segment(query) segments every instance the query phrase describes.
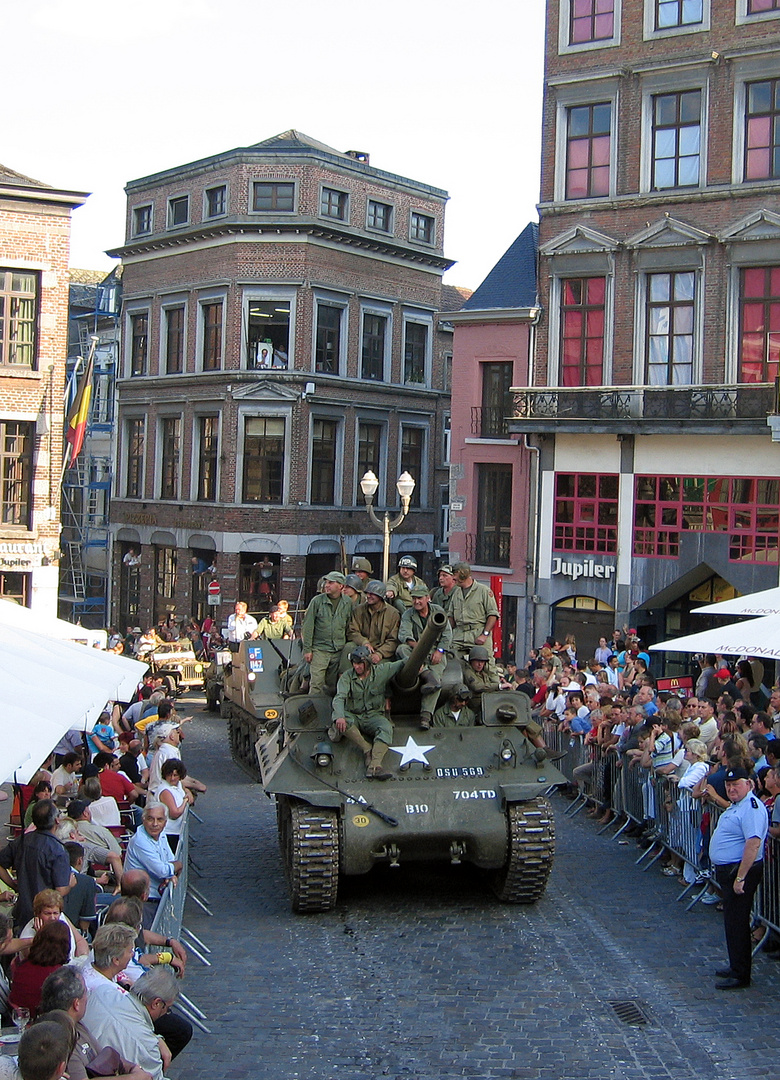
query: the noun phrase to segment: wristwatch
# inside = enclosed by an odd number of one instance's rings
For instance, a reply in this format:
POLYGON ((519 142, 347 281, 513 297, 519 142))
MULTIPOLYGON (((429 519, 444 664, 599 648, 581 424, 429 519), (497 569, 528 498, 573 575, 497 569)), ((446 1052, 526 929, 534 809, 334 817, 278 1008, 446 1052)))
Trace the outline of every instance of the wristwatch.
POLYGON ((746 878, 742 877, 736 876, 735 881, 738 882, 744 882, 746 878))

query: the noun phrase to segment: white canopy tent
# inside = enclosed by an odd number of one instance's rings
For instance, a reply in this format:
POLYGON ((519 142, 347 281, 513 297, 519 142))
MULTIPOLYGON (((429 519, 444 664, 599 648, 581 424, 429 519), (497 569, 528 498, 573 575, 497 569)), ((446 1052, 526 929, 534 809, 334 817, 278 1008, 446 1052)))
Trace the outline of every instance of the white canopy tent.
POLYGON ((649 647, 649 651, 712 653, 716 655, 746 656, 772 660, 780 660, 780 615, 769 615, 715 629, 707 630, 670 641, 662 642, 649 647))
POLYGON ((25 629, 4 619, 5 609, 16 605, 0 602, 0 725, 0 783, 15 779, 25 784, 37 770, 66 732, 71 729, 90 730, 109 700, 129 700, 147 668, 147 664, 25 629))
POLYGON ((692 614, 708 614, 741 616, 761 616, 780 615, 780 586, 719 602, 693 609, 692 614))
POLYGON ((0 603, 0 623, 15 626, 51 637, 91 646, 96 645, 105 650, 107 643, 107 634, 105 630, 88 629, 52 616, 42 616, 19 604, 4 599, 0 603))

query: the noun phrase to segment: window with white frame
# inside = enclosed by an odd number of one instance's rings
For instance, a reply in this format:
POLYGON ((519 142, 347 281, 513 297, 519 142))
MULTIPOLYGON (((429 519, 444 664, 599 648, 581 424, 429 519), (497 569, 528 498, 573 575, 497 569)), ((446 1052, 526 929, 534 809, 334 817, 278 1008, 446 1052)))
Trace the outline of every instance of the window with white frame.
POLYGON ((363 308, 362 313, 360 377, 365 380, 384 381, 386 377, 388 355, 392 337, 390 309, 375 309, 363 308))
POLYGON ((201 365, 203 371, 212 371, 221 370, 223 359, 224 337, 224 297, 209 297, 200 301, 201 341, 201 365))
POLYGON ((408 472, 416 482, 412 495, 410 504, 413 508, 428 504, 425 496, 425 477, 424 473, 425 463, 425 429, 420 426, 403 424, 401 429, 400 452, 400 464, 399 475, 404 472, 408 472))
POLYGON ((295 208, 295 184, 291 182, 267 181, 257 181, 252 184, 252 210, 256 212, 293 212, 295 208))
POLYGON ((348 215, 349 200, 348 193, 328 186, 321 187, 320 208, 320 215, 342 221, 348 221, 348 215))
POLYGON ((243 457, 243 502, 281 504, 283 500, 285 460, 285 418, 280 416, 250 416, 245 419, 243 457))
POLYGON ((410 216, 410 240, 429 244, 433 244, 435 240, 435 221, 432 216, 419 212, 413 211, 410 216))
POLYGON ((291 302, 290 298, 275 297, 271 294, 246 296, 244 300, 244 351, 246 358, 246 366, 250 371, 273 368, 283 370, 288 368, 291 345, 291 302))
POLYGON ((656 190, 698 186, 701 178, 702 116, 702 92, 699 88, 658 94, 652 96, 652 166, 651 189, 656 190))
POLYGON ((694 358, 696 319, 696 275, 692 270, 648 273, 645 280, 645 384, 652 386, 691 385, 694 380, 694 358))
POLYGON ((316 417, 312 418, 310 466, 310 501, 313 505, 332 506, 336 504, 337 498, 336 484, 339 431, 339 424, 336 419, 329 417, 316 417))
POLYGON ((160 445, 159 449, 160 471, 160 498, 166 500, 178 500, 180 485, 181 435, 181 416, 165 416, 160 419, 159 434, 160 445))
POLYGON ((644 25, 644 39, 710 30, 710 8, 711 0, 645 0, 644 25))
POLYGON ((166 374, 178 374, 184 371, 185 314, 186 310, 184 304, 177 304, 163 307, 164 332, 164 360, 163 369, 166 374))
POLYGON ((142 498, 144 494, 145 433, 145 421, 143 417, 128 417, 124 422, 125 442, 125 495, 129 498, 142 498))
POLYGON ((128 330, 127 343, 128 368, 130 376, 145 376, 148 372, 149 346, 149 310, 139 310, 128 312, 126 325, 128 330))
POLYGON ((567 109, 566 192, 566 199, 583 199, 610 195, 612 103, 607 101, 597 103, 572 106, 567 109))
POLYGON ((133 236, 141 236, 152 232, 152 219, 153 209, 151 204, 133 208, 133 236))
POLYGON ((315 353, 315 372, 336 375, 340 373, 342 346, 342 330, 345 310, 345 306, 325 300, 315 302, 316 312, 315 339, 314 345, 315 353))
POLYGON ((403 358, 402 381, 406 384, 414 384, 427 385, 429 381, 431 339, 432 335, 432 325, 430 321, 406 317, 404 323, 403 358))
POLYGON ((205 194, 205 216, 208 218, 215 218, 225 215, 227 211, 227 186, 223 184, 206 189, 205 194))
POLYGON ((621 0, 560 0, 558 47, 559 53, 577 52, 616 45, 620 43, 621 0))
POLYGON ((736 21, 737 25, 780 17, 780 0, 736 0, 736 21))
POLYGON ((393 209, 392 205, 376 200, 368 199, 367 204, 367 217, 366 222, 367 228, 389 234, 392 230, 392 219, 393 209))
POLYGON ((746 83, 744 87, 744 168, 743 175, 746 182, 780 178, 780 78, 768 78, 746 83))
POLYGON ((184 195, 171 198, 168 202, 168 227, 173 228, 185 225, 189 222, 189 196, 184 195))
POLYGON ((217 497, 219 454, 219 414, 212 415, 200 415, 196 418, 197 444, 198 449, 196 470, 197 478, 196 500, 204 502, 215 502, 217 497))

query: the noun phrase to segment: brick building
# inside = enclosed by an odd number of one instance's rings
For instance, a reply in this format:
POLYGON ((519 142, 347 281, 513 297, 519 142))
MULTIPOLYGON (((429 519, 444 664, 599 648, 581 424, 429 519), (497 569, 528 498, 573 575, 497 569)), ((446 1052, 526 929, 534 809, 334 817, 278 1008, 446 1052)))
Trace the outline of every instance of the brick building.
POLYGON ((0 465, 2 512, 0 516, 0 594, 46 615, 57 615, 58 569, 60 542, 60 482, 63 454, 64 395, 68 313, 70 212, 85 202, 86 194, 54 188, 0 165, 0 465))
POLYGON ((450 458, 451 500, 449 547, 451 560, 468 560, 477 579, 489 585, 496 577, 501 579, 502 655, 524 655, 533 642, 526 638, 529 526, 536 518, 526 496, 530 484, 531 454, 509 431, 512 397, 510 387, 527 383, 532 365, 535 325, 539 315, 536 278, 536 224, 529 224, 465 303, 449 317, 454 326, 453 351, 452 446, 450 458))
POLYGON ((628 621, 649 643, 708 624, 689 612, 703 601, 777 585, 780 542, 780 448, 774 441, 775 383, 780 355, 780 3, 772 0, 552 0, 548 4, 539 248, 540 320, 534 378, 517 390, 511 428, 539 446, 536 634, 576 632, 588 652, 600 634, 628 621))
POLYGON ((443 272, 451 264, 443 257, 445 191, 374 168, 362 152, 341 153, 292 130, 250 147, 233 150, 128 183, 126 243, 110 253, 123 259, 123 348, 117 375, 118 437, 112 517, 115 574, 114 617, 122 624, 151 621, 175 610, 178 617, 206 615, 206 587, 213 578, 221 585, 221 618, 239 596, 260 612, 275 598, 307 601, 321 574, 340 564, 342 552, 364 554, 381 569, 381 537, 370 525, 358 481, 370 468, 381 481, 375 504, 397 506, 395 480, 407 469, 416 481, 411 513, 393 537, 391 566, 400 551, 413 552, 428 575, 440 538, 448 477, 442 462, 449 398, 447 383, 451 335, 438 328, 443 272))

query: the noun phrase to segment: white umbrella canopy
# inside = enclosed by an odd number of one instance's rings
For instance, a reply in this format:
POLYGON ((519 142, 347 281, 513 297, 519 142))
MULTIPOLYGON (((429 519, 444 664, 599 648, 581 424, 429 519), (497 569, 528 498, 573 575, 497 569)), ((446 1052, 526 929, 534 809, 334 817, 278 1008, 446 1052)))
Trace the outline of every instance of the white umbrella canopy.
POLYGON ((147 668, 146 664, 70 642, 44 636, 0 621, 0 783, 13 778, 25 783, 40 766, 67 730, 74 729, 90 730, 109 700, 128 700, 147 668))
POLYGON ((719 655, 749 656, 761 659, 780 659, 780 615, 769 615, 714 629, 707 630, 691 635, 650 646, 649 651, 708 653, 719 655))
POLYGON ((16 626, 50 637, 91 645, 96 642, 105 650, 107 639, 106 630, 91 630, 52 616, 43 616, 13 601, 0 600, 0 623, 16 626))
POLYGON ((702 614, 759 616, 780 615, 780 586, 719 602, 693 609, 692 614, 702 614))

